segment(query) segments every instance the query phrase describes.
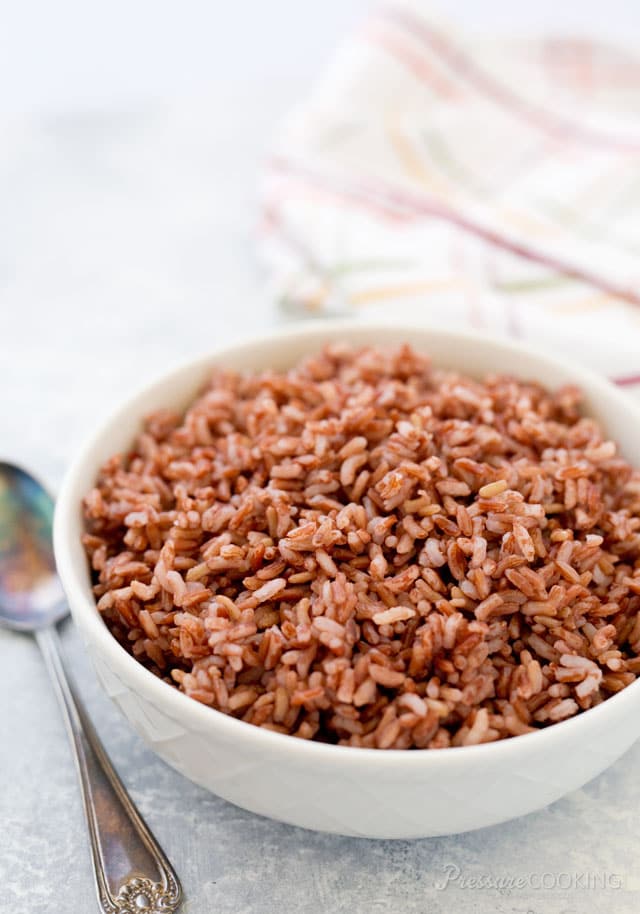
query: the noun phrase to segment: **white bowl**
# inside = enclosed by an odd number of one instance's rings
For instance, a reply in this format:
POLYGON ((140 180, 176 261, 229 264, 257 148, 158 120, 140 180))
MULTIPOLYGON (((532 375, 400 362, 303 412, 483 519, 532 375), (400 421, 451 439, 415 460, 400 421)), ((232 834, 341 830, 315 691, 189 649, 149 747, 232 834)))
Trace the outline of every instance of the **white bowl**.
POLYGON ((408 838, 456 833, 491 825, 542 808, 595 777, 623 753, 640 734, 640 682, 636 682, 597 707, 541 731, 488 744, 439 750, 378 750, 341 747, 305 741, 250 725, 201 705, 160 680, 130 656, 111 635, 96 610, 86 558, 80 540, 82 530, 81 501, 94 482, 100 465, 112 453, 130 446, 143 415, 159 407, 182 408, 195 396, 213 364, 240 370, 284 369, 333 339, 359 344, 392 344, 406 341, 431 355, 435 364, 475 375, 501 370, 554 387, 570 382, 578 384, 586 395, 586 409, 601 422, 629 460, 640 464, 640 408, 608 382, 586 370, 520 345, 467 332, 451 332, 412 325, 325 322, 301 325, 212 353, 166 375, 131 398, 98 429, 74 462, 60 491, 55 518, 55 550, 58 567, 73 613, 105 689, 149 746, 165 761, 192 780, 241 807, 298 826, 348 835, 382 838, 408 838))

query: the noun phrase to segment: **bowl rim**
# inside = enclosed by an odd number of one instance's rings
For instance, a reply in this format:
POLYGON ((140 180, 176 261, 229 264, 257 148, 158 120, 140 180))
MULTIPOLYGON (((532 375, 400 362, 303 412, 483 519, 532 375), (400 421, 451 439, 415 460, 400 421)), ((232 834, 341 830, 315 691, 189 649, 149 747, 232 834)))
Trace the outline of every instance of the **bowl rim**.
POLYGON ((438 749, 381 749, 344 746, 303 739, 250 724, 194 700, 155 675, 125 650, 105 625, 93 600, 86 597, 82 584, 88 568, 79 566, 73 557, 71 532, 82 498, 79 481, 98 441, 121 417, 135 415, 139 402, 172 380, 202 373, 219 358, 226 358, 245 349, 274 345, 297 338, 318 339, 329 336, 339 340, 341 332, 393 330, 394 334, 406 333, 408 340, 414 331, 477 346, 486 345, 525 357, 568 374, 584 390, 613 400, 640 425, 640 405, 601 375, 567 358, 540 350, 537 346, 469 328, 453 329, 419 321, 395 322, 386 318, 310 320, 229 340, 206 353, 184 359, 138 387, 96 423, 67 469, 57 498, 54 519, 54 549, 58 571, 75 620, 84 638, 93 642, 110 669, 125 675, 129 686, 171 719, 189 729, 189 718, 200 733, 207 731, 264 751, 299 756, 300 761, 324 760, 355 767, 372 766, 379 771, 394 771, 397 766, 449 766, 486 761, 498 755, 509 761, 536 748, 540 753, 597 725, 606 716, 616 712, 618 717, 639 698, 640 678, 596 706, 567 719, 531 732, 487 743, 438 749))

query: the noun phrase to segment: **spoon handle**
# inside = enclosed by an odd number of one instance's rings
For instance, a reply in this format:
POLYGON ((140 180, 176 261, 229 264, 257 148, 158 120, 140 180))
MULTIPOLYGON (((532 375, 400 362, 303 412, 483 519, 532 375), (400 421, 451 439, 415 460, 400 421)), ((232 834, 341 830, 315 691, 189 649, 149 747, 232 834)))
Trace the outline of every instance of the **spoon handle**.
POLYGON ((56 691, 73 748, 90 838, 96 887, 99 903, 104 914, 172 914, 181 904, 181 887, 174 870, 122 784, 65 672, 58 635, 53 626, 37 630, 36 636, 56 691))

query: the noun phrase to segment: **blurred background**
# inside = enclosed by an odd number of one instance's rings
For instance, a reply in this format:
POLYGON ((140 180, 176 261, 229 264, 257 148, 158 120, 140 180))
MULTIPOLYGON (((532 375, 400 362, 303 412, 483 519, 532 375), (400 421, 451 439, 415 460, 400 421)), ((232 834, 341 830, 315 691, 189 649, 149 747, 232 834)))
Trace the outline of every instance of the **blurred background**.
MULTIPOLYGON (((212 347, 219 339, 274 322, 273 299, 255 258, 258 187, 263 160, 289 110, 305 99, 337 47, 376 6, 368 0, 325 0, 320 4, 275 0, 269 3, 185 0, 181 3, 113 0, 109 4, 71 0, 3 2, 0 16, 0 380, 3 390, 2 449, 57 484, 73 449, 94 423, 96 403, 106 409, 127 391, 173 361, 212 347)), ((624 0, 562 4, 549 0, 528 4, 496 1, 450 0, 423 6, 472 36, 558 34, 596 36, 622 44, 634 43, 640 33, 640 6, 624 0)))
MULTIPOLYGON (((22 0, 17 4, 4 3, 0 18, 0 109, 3 114, 53 114, 134 108, 144 103, 196 97, 204 100, 223 91, 231 97, 235 91, 258 94, 262 104, 275 117, 303 95, 337 43, 377 5, 371 0, 325 0, 321 4, 276 0, 266 3, 244 0, 229 3, 218 0, 155 0, 113 0, 109 4, 78 0, 59 0, 54 4, 39 0, 22 0)), ((424 6, 481 34, 549 32, 602 37, 637 46, 640 9, 632 0, 583 0, 571 3, 538 0, 534 3, 513 3, 506 0, 437 0, 424 6)))

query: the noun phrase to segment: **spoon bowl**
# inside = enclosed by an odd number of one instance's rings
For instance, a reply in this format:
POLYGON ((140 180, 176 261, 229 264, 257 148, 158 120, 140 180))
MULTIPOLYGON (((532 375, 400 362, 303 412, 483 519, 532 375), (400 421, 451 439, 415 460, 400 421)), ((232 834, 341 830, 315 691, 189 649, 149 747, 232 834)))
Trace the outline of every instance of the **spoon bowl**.
POLYGON ((52 530, 54 503, 46 489, 33 477, 17 466, 0 461, 0 624, 22 631, 34 631, 56 623, 69 613, 61 583, 56 573, 52 542, 52 530))

